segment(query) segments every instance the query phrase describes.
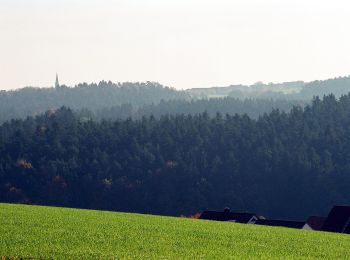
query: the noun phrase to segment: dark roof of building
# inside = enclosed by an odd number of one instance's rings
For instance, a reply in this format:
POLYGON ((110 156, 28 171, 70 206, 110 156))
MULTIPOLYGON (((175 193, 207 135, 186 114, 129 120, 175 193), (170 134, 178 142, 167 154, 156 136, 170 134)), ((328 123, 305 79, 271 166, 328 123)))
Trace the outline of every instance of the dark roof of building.
POLYGON ((345 232, 345 231, 350 229, 350 227, 348 228, 349 223, 350 219, 350 206, 334 206, 330 212, 322 228, 323 231, 336 232, 341 232, 339 233, 345 232))
POLYGON ((345 229, 343 233, 350 234, 350 224, 349 222, 346 228, 345 226, 345 229))
POLYGON ((255 216, 257 219, 257 216, 255 214, 251 213, 241 213, 225 211, 221 212, 215 211, 205 211, 200 215, 199 219, 211 220, 220 221, 234 221, 240 223, 248 223, 251 218, 255 216))
POLYGON ((350 221, 349 219, 348 224, 345 228, 343 233, 350 234, 350 221))
POLYGON ((326 217, 315 216, 311 216, 307 219, 306 224, 307 224, 314 230, 321 230, 324 223, 326 219, 326 217))
POLYGON ((259 225, 274 226, 285 227, 301 229, 305 224, 305 222, 296 221, 280 220, 276 220, 260 219, 258 220, 254 223, 259 225))

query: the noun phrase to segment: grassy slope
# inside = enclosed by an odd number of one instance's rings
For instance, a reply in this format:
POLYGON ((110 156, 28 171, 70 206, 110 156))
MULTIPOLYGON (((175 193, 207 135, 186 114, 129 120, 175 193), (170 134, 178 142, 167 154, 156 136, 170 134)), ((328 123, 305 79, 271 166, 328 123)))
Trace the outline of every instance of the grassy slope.
POLYGON ((343 259, 350 258, 350 235, 346 235, 280 228, 196 220, 189 219, 96 211, 58 208, 4 204, 0 204, 0 256, 9 256, 43 258, 115 258, 182 258, 204 258, 208 259, 217 258, 276 258, 280 259, 293 258, 328 258, 332 259, 339 258, 343 259))

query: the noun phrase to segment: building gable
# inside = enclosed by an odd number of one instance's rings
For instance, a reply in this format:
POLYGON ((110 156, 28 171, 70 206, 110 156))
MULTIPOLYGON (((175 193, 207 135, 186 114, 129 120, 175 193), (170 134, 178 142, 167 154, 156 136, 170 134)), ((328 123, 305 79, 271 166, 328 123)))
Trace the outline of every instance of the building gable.
POLYGON ((347 230, 348 230, 350 214, 350 206, 334 206, 330 212, 322 228, 323 231, 333 232, 337 232, 341 233, 346 231, 347 230))

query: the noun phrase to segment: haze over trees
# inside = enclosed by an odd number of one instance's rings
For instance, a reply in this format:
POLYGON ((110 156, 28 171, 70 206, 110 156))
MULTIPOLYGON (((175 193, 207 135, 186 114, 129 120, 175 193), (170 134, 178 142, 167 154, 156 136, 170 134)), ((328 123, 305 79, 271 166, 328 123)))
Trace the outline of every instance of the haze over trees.
POLYGON ((205 209, 220 209, 227 205, 236 210, 247 210, 270 217, 303 219, 312 214, 325 214, 334 203, 341 204, 350 202, 350 139, 350 94, 337 98, 332 94, 321 99, 317 98, 304 108, 295 106, 289 113, 275 110, 256 119, 243 115, 219 115, 211 116, 207 113, 193 115, 149 116, 136 120, 96 121, 87 119, 67 108, 49 111, 42 115, 4 123, 0 128, 0 201, 29 203, 171 215, 190 214, 205 209))
POLYGON ((318 96, 322 97, 325 95, 333 94, 338 98, 342 95, 347 94, 350 90, 350 77, 339 77, 334 79, 311 81, 313 82, 294 81, 296 82, 273 83, 265 84, 261 82, 258 82, 250 86, 242 85, 233 85, 225 87, 221 87, 190 89, 187 92, 193 96, 208 97, 222 97, 229 96, 242 99, 247 98, 265 98, 270 99, 272 98, 298 100, 311 100, 313 97, 318 96))
POLYGON ((270 113, 272 110, 277 109, 287 112, 295 106, 304 106, 308 103, 306 101, 298 100, 272 99, 240 99, 228 97, 217 98, 190 100, 192 101, 176 99, 176 100, 161 101, 157 104, 148 104, 141 107, 137 108, 129 104, 125 104, 108 108, 100 109, 94 112, 86 109, 79 110, 79 115, 89 118, 97 120, 109 119, 112 120, 132 118, 135 119, 140 119, 144 116, 152 116, 159 118, 164 115, 175 115, 180 114, 191 115, 200 114, 206 112, 211 116, 215 116, 217 113, 234 115, 237 114, 246 114, 252 118, 257 118, 265 113, 270 113))
POLYGON ((295 105, 303 106, 311 101, 314 96, 321 96, 333 93, 337 97, 350 92, 350 77, 340 77, 333 79, 306 83, 301 81, 272 84, 257 83, 251 86, 243 86, 243 85, 202 89, 191 89, 184 91, 179 91, 154 82, 138 83, 115 83, 103 81, 97 84, 80 84, 74 87, 60 86, 57 79, 54 88, 25 88, 13 91, 0 91, 0 124, 11 119, 37 115, 51 109, 55 110, 63 106, 68 107, 83 114, 88 118, 101 119, 124 119, 128 117, 139 118, 153 114, 158 117, 162 115, 183 113, 190 114, 202 113, 206 111, 212 115, 216 113, 241 114, 246 114, 254 118, 277 109, 287 112, 295 105))
POLYGON ((162 100, 179 99, 187 99, 188 95, 182 91, 178 91, 172 88, 166 87, 154 82, 138 83, 115 83, 102 81, 98 84, 80 84, 72 88, 65 86, 57 86, 54 88, 36 88, 30 87, 12 91, 0 91, 0 123, 13 118, 24 118, 31 115, 37 115, 51 109, 56 109, 65 106, 74 110, 81 109, 89 109, 93 111, 100 109, 124 104, 128 104, 137 107, 147 104, 158 103, 162 100))

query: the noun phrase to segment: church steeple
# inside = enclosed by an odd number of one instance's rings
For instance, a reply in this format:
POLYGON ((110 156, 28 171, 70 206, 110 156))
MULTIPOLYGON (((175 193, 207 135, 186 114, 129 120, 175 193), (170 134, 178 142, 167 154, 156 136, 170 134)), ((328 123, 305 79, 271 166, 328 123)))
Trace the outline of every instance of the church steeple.
POLYGON ((55 88, 59 88, 60 86, 57 73, 56 74, 55 87, 55 88))

